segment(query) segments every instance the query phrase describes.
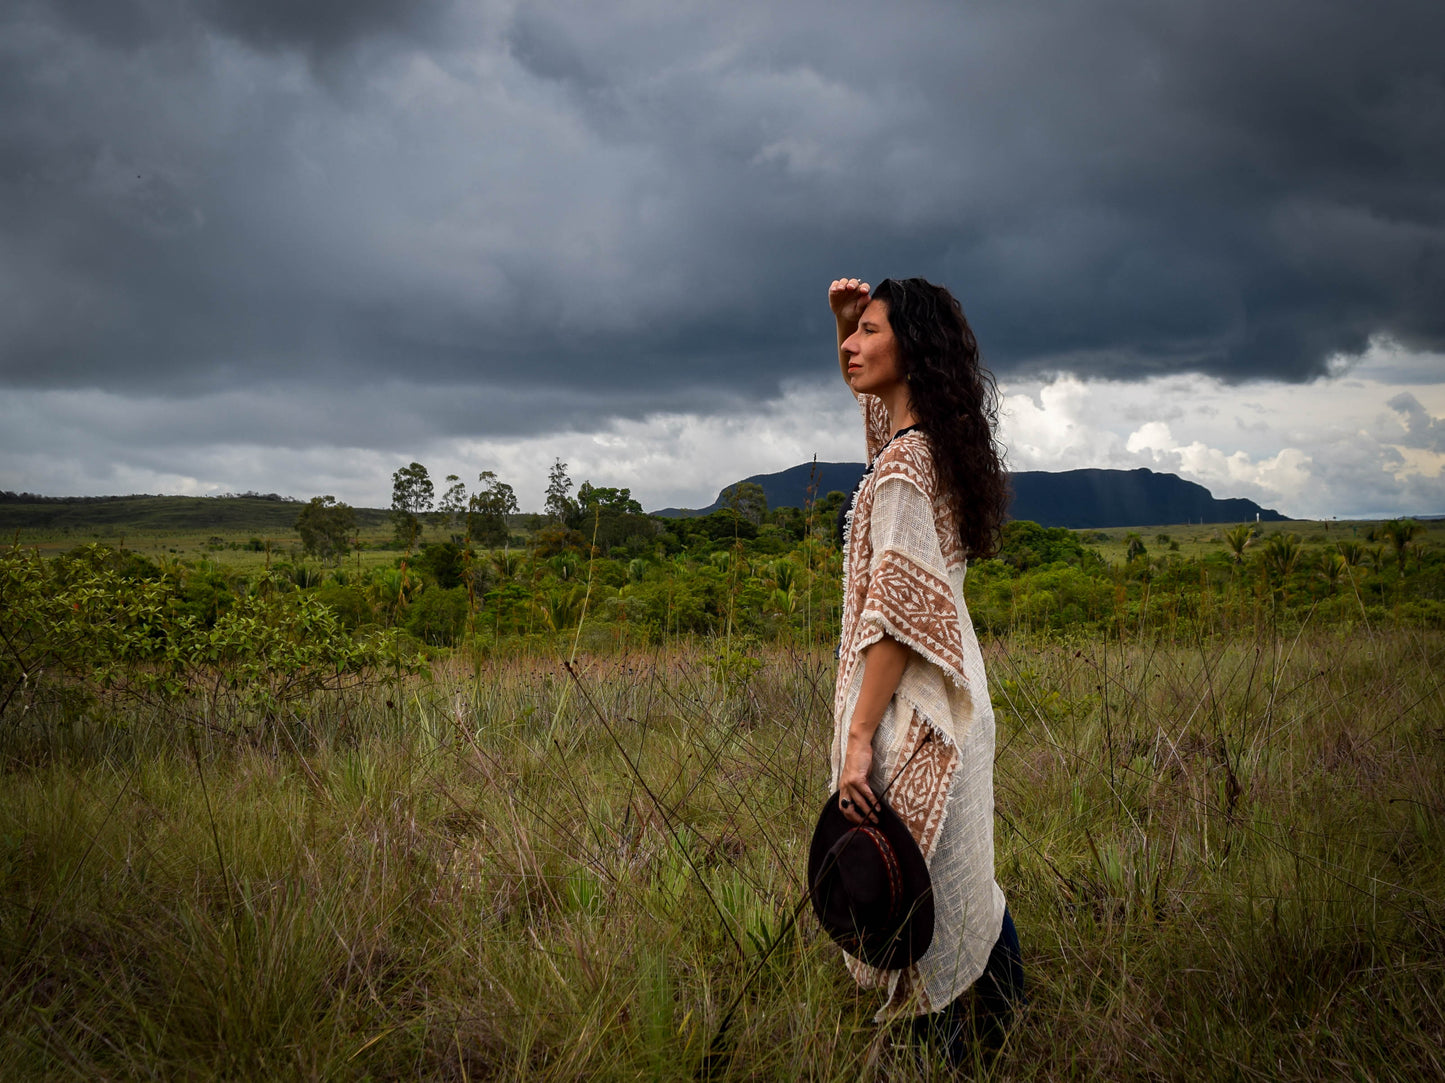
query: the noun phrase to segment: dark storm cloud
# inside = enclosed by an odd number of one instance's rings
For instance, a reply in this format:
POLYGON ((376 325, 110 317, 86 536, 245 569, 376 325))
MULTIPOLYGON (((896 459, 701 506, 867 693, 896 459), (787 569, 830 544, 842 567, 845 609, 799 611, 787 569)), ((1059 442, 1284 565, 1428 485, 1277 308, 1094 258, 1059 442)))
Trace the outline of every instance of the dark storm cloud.
POLYGON ((295 0, 55 0, 48 4, 26 4, 31 10, 50 8, 70 27, 113 46, 130 49, 206 30, 207 25, 235 36, 259 48, 298 48, 321 55, 367 36, 416 28, 438 6, 425 0, 295 0))
MULTIPOLYGON (((1445 6, 1431 2, 1086 3, 688 5, 296 3, 245 0, 24 4, 0 19, 0 363, 6 385, 209 396, 231 387, 351 387, 386 383, 493 388, 508 408, 480 411, 504 431, 565 423, 598 406, 712 409, 721 390, 757 395, 830 364, 823 286, 836 273, 920 273, 949 282, 964 300, 994 365, 1006 374, 1067 368, 1118 377, 1194 369, 1226 377, 1307 379, 1380 334, 1417 348, 1445 348, 1445 82, 1437 44, 1445 38, 1445 6)), ((463 432, 479 411, 454 410, 444 424, 463 432)))

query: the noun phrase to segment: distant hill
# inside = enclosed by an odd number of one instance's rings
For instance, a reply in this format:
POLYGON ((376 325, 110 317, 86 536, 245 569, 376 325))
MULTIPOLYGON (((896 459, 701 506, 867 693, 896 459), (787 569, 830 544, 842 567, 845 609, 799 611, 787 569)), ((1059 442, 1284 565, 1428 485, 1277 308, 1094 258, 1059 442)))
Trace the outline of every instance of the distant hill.
MULTIPOLYGON (((101 497, 43 497, 27 493, 0 493, 0 538, 16 530, 52 530, 255 531, 291 531, 304 503, 272 494, 217 497, 154 496, 148 495, 101 497)), ((386 510, 356 508, 358 526, 373 526, 387 520, 386 510)))
MULTIPOLYGON (((759 484, 763 489, 770 508, 790 506, 803 507, 808 499, 809 486, 814 484, 814 499, 819 499, 834 490, 850 493, 861 477, 864 467, 861 463, 804 463, 776 473, 749 476, 741 481, 759 484)), ((694 510, 688 509, 666 508, 650 513, 661 518, 679 518, 704 515, 724 507, 733 484, 724 488, 713 503, 704 508, 694 510)))
MULTIPOLYGON (((1011 475, 1015 496, 1011 511, 1014 518, 1076 529, 1197 522, 1234 523, 1254 520, 1285 521, 1285 516, 1244 499, 1215 499, 1207 488, 1172 475, 1139 469, 1129 471, 1087 469, 1061 472, 1019 472, 1011 475)), ((18 530, 97 531, 116 533, 130 530, 165 532, 199 531, 268 533, 292 530, 303 503, 273 494, 214 497, 155 496, 51 497, 4 492, 0 494, 0 540, 18 530)), ((806 463, 781 471, 742 479, 762 486, 770 507, 804 506, 811 483, 816 499, 836 490, 850 494, 864 470, 860 463, 806 463)), ((665 518, 702 515, 725 506, 729 485, 709 507, 694 510, 667 508, 651 513, 665 518)), ((389 521, 387 509, 355 508, 358 527, 373 527, 389 521)))
MULTIPOLYGON (((1288 517, 1243 498, 1217 499, 1206 487, 1171 474, 1141 468, 1133 470, 1085 469, 1058 472, 1024 471, 1011 474, 1014 497, 1010 512, 1014 519, 1032 520, 1046 526, 1061 526, 1080 529, 1193 522, 1230 523, 1250 521, 1286 521, 1288 517)), ((815 493, 818 499, 835 489, 850 494, 865 469, 862 463, 807 463, 774 473, 741 479, 762 486, 770 507, 804 506, 810 482, 816 475, 815 493)), ((732 484, 708 507, 695 510, 669 508, 653 513, 662 517, 681 517, 706 514, 724 507, 732 484)))
MULTIPOLYGON (((809 487, 813 485, 814 499, 819 499, 834 490, 850 493, 862 475, 864 464, 821 462, 802 464, 777 473, 756 475, 741 480, 762 485, 770 508, 791 506, 803 507, 808 498, 809 487)), ((664 518, 679 518, 704 515, 724 507, 733 484, 723 489, 712 504, 699 510, 665 508, 650 514, 664 518)))
POLYGON ((1206 487, 1171 474, 1140 468, 1132 470, 1086 469, 1060 472, 1018 472, 1011 476, 1015 496, 1010 511, 1013 518, 1032 520, 1046 526, 1066 526, 1076 529, 1191 522, 1234 523, 1253 521, 1289 521, 1287 516, 1244 498, 1216 498, 1206 487))

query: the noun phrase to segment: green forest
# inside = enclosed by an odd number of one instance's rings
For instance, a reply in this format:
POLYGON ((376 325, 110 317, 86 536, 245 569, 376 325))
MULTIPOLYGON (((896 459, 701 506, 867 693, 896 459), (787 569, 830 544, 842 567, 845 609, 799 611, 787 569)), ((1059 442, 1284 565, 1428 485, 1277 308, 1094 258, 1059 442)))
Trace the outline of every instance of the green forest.
MULTIPOLYGON (((660 519, 646 515, 628 490, 582 484, 574 494, 563 462, 554 465, 544 513, 520 515, 512 488, 486 472, 472 493, 452 474, 438 500, 425 467, 414 462, 394 475, 394 501, 385 521, 370 513, 370 531, 360 530, 356 511, 328 496, 282 505, 294 533, 281 540, 248 535, 244 522, 232 537, 210 536, 193 556, 163 543, 137 546, 98 542, 73 546, 45 563, 19 543, 7 560, 32 565, 38 581, 68 582, 102 574, 152 591, 163 619, 210 629, 247 599, 293 597, 324 609, 346 635, 385 633, 402 653, 433 657, 439 649, 544 649, 575 639, 587 649, 675 642, 688 636, 720 636, 742 642, 827 642, 836 634, 842 566, 836 523, 845 493, 825 493, 807 508, 768 508, 759 486, 744 483, 730 489, 730 506, 702 517, 660 519)), ((965 593, 979 635, 1215 635, 1271 624, 1445 626, 1445 526, 1397 519, 1372 523, 1289 523, 1168 526, 1081 532, 1017 521, 1006 524, 997 555, 970 565, 965 593)))

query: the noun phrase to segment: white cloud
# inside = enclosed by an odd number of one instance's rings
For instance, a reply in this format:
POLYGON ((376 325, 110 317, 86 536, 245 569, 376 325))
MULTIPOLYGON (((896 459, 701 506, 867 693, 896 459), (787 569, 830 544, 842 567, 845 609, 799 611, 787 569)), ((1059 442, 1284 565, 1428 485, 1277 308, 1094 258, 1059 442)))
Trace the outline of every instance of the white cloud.
POLYGON ((1168 425, 1160 421, 1150 421, 1129 435, 1125 448, 1132 453, 1147 451, 1157 452, 1166 451, 1174 446, 1174 438, 1168 425))
MULTIPOLYGON (((729 482, 808 461, 859 461, 863 446, 856 410, 846 390, 830 381, 787 384, 779 399, 749 409, 727 402, 714 414, 661 409, 636 419, 608 417, 600 406, 594 425, 581 418, 572 429, 517 436, 492 430, 477 412, 477 436, 449 436, 428 423, 447 404, 422 390, 398 386, 332 389, 322 402, 281 390, 254 389, 204 397, 191 404, 91 391, 16 392, 0 400, 0 488, 55 493, 274 491, 304 498, 324 492, 366 507, 389 503, 391 471, 414 459, 426 464, 438 480, 452 472, 471 482, 481 470, 494 470, 516 489, 523 508, 539 509, 553 458, 566 460, 573 480, 630 488, 645 507, 704 506, 729 482), (226 435, 211 430, 217 413, 232 419, 226 435)), ((1403 386, 1396 377, 1437 371, 1442 359, 1377 347, 1329 378, 1302 385, 1265 382, 1236 387, 1195 373, 1133 382, 1082 379, 1074 375, 1003 386, 1002 434, 1012 470, 1149 467, 1202 483, 1218 497, 1245 497, 1297 517, 1364 517, 1445 512, 1445 459, 1436 436, 1445 424, 1445 383, 1422 380, 1403 386)), ((456 389, 451 406, 465 415, 501 393, 456 389)), ((536 404, 524 396, 501 399, 504 408, 526 417, 536 404)))
POLYGON ((1046 382, 1005 386, 1003 429, 1013 468, 1058 470, 1084 467, 1147 468, 1174 473, 1205 485, 1218 497, 1247 497, 1297 517, 1371 517, 1396 514, 1445 512, 1445 418, 1445 356, 1407 352, 1388 342, 1375 342, 1359 357, 1339 360, 1333 376, 1305 384, 1263 382, 1237 387, 1197 373, 1127 382, 1061 376, 1046 382))
MULTIPOLYGON (((205 495, 251 490, 303 497, 325 493, 359 506, 384 506, 390 502, 390 473, 413 459, 425 463, 437 480, 452 472, 471 482, 481 470, 493 470, 516 489, 523 509, 540 509, 553 458, 566 461, 573 481, 627 487, 648 507, 707 505, 723 486, 742 477, 782 469, 817 455, 821 461, 857 461, 864 455, 856 407, 845 388, 810 384, 789 386, 781 397, 748 413, 657 412, 640 419, 598 417, 596 427, 518 437, 508 434, 450 437, 427 432, 427 413, 439 404, 407 388, 337 389, 318 402, 282 390, 230 392, 188 402, 90 391, 17 392, 0 399, 0 489, 40 492, 52 495, 151 492, 205 495), (227 436, 207 432, 207 419, 220 413, 228 417, 227 436), (256 440, 237 440, 233 433, 250 428, 256 440)), ((524 413, 536 405, 521 398, 515 408, 524 413)))

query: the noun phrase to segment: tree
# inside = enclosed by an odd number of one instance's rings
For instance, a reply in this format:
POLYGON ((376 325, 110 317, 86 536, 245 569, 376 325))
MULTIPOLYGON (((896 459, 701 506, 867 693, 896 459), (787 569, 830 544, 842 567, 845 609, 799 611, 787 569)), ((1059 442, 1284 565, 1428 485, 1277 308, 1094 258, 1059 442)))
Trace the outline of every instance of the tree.
POLYGON ((397 539, 410 553, 422 531, 421 516, 432 510, 434 495, 434 488, 426 467, 418 462, 413 462, 408 466, 394 472, 391 511, 397 539))
POLYGON ((840 511, 850 499, 849 495, 839 490, 832 490, 815 503, 812 510, 812 523, 815 537, 831 544, 837 541, 837 526, 840 511))
POLYGON ((1026 571, 1039 566, 1060 562, 1076 565, 1084 563, 1088 554, 1076 533, 1066 528, 1058 527, 1044 527, 1030 520, 1012 520, 1003 525, 997 558, 1019 571, 1026 571))
POLYGON ((457 475, 447 475, 446 480, 448 486, 438 505, 438 511, 454 542, 463 540, 458 536, 458 528, 468 508, 468 498, 466 488, 457 475))
POLYGON ((573 484, 567 474, 567 464, 560 459, 556 459, 550 471, 543 513, 553 522, 564 523, 575 516, 577 512, 577 504, 571 499, 570 494, 573 484))
POLYGON ((637 540, 650 540, 656 533, 658 524, 643 512, 641 505, 632 497, 628 488, 595 487, 585 480, 578 490, 575 510, 567 524, 605 551, 615 546, 637 540))
POLYGON ((549 558, 568 550, 579 550, 587 543, 581 533, 563 524, 553 523, 534 530, 530 539, 532 548, 539 558, 549 558))
POLYGON ((305 551, 325 561, 336 561, 348 550, 350 537, 355 530, 356 522, 354 511, 349 505, 337 501, 330 495, 314 497, 303 507, 295 523, 295 528, 300 535, 305 551))
POLYGON ((428 543, 410 563, 410 568, 434 581, 440 588, 449 589, 463 585, 466 577, 468 563, 467 554, 457 543, 450 541, 428 543))
POLYGON ((479 476, 479 488, 472 496, 468 505, 468 523, 470 535, 478 544, 489 547, 505 546, 510 535, 506 516, 519 512, 518 504, 511 486, 498 480, 494 471, 484 471, 479 476))
POLYGON ((576 503, 577 513, 582 521, 589 520, 597 511, 610 512, 627 515, 643 515, 644 511, 639 503, 631 497, 629 488, 594 487, 589 481, 584 481, 579 489, 576 503))
POLYGON ((727 505, 734 513, 755 525, 761 525, 768 512, 768 502, 762 486, 754 482, 742 481, 728 488, 726 495, 727 505))

